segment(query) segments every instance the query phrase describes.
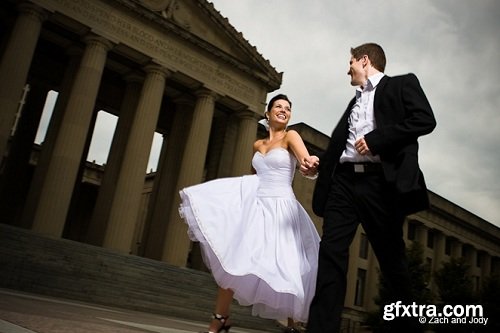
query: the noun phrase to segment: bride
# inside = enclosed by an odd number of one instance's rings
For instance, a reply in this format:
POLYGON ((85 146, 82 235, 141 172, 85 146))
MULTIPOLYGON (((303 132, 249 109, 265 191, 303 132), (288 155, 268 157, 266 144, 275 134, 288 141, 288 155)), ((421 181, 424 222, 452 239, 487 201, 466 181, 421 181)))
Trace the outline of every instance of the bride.
POLYGON ((189 227, 188 234, 192 240, 200 242, 204 262, 210 270, 219 287, 213 315, 207 332, 228 332, 231 326, 229 318, 231 300, 235 299, 242 305, 252 305, 252 314, 266 318, 289 321, 285 332, 297 332, 296 322, 307 322, 309 308, 315 289, 319 243, 319 236, 308 214, 296 199, 291 187, 297 164, 301 165, 302 174, 310 177, 311 170, 315 171, 319 162, 317 156, 310 156, 298 132, 287 129, 291 114, 291 103, 286 95, 280 94, 271 99, 267 107, 265 123, 268 133, 267 138, 256 141, 253 146, 252 175, 218 179, 186 188, 180 191, 181 200, 180 213, 189 227))

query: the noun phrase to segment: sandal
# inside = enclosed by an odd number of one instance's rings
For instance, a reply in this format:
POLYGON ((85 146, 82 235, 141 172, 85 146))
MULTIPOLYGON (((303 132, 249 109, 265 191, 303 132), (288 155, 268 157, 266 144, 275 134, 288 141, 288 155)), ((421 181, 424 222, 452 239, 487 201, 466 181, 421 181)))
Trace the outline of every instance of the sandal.
POLYGON ((231 327, 231 325, 226 325, 227 319, 228 321, 229 316, 224 316, 219 314, 213 313, 212 315, 212 319, 218 320, 221 324, 221 327, 215 332, 211 331, 207 331, 201 332, 199 333, 219 333, 224 332, 228 333, 231 327))
POLYGON ((283 332, 284 333, 299 333, 301 332, 297 329, 293 327, 286 327, 283 332))

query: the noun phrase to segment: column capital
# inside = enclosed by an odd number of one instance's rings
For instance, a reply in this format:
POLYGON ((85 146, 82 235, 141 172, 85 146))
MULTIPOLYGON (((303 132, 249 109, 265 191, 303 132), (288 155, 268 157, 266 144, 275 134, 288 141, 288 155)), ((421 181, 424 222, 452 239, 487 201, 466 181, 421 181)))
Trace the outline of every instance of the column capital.
POLYGON ((442 230, 434 228, 430 229, 433 231, 436 237, 445 237, 446 235, 442 230))
POLYGON ((193 106, 195 105, 195 101, 194 103, 192 96, 184 93, 178 95, 173 98, 173 101, 175 104, 189 106, 193 106))
POLYGON ((151 62, 149 63, 143 67, 143 69, 147 74, 156 73, 164 77, 165 78, 169 77, 172 73, 172 71, 161 65, 157 64, 153 62, 151 62))
POLYGON ((245 108, 246 109, 241 109, 236 111, 235 115, 240 119, 255 120, 259 120, 263 117, 258 114, 257 113, 245 108))
POLYGON ((205 88, 201 88, 195 91, 195 95, 198 97, 207 97, 212 98, 215 102, 219 97, 219 95, 215 92, 209 89, 204 87, 205 88))
POLYGON ((420 221, 421 220, 410 218, 412 219, 407 219, 407 223, 410 224, 410 223, 415 225, 416 226, 421 226, 419 227, 425 226, 424 222, 420 221))
POLYGON ((125 83, 142 83, 144 80, 144 76, 142 73, 135 71, 131 71, 129 72, 128 72, 123 75, 123 79, 127 82, 125 83))
POLYGON ((113 42, 112 42, 104 37, 94 34, 88 34, 83 37, 83 41, 88 45, 93 44, 99 45, 105 48, 106 51, 109 51, 114 46, 113 42))
POLYGON ((18 9, 21 13, 30 15, 37 18, 40 22, 42 22, 46 20, 49 16, 49 12, 43 8, 35 4, 28 2, 24 2, 18 5, 18 9))

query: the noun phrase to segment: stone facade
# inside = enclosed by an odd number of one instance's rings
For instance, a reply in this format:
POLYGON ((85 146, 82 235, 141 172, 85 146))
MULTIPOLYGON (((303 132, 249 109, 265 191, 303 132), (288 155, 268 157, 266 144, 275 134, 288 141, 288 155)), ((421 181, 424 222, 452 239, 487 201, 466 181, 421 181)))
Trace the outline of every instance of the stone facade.
POLYGON ((99 192, 87 226, 79 234, 80 240, 126 253, 132 252, 137 218, 141 211, 145 173, 154 133, 162 133, 165 139, 161 159, 165 161, 157 173, 158 182, 153 187, 148 230, 154 231, 154 246, 149 246, 148 255, 179 266, 185 266, 190 244, 185 237, 185 227, 177 213, 179 198, 174 194, 181 188, 204 180, 206 156, 230 156, 223 167, 227 175, 240 175, 247 172, 250 165, 251 145, 255 139, 257 128, 256 120, 262 117, 267 94, 279 88, 282 76, 206 1, 154 1, 35 0, 33 1, 2 1, 2 61, 0 65, 0 152, 3 168, 3 218, 6 222, 27 226, 39 233, 60 238, 81 215, 74 213, 82 204, 78 197, 83 194, 82 173, 97 112, 103 109, 118 116, 118 122, 99 192), (29 174, 27 163, 43 106, 43 97, 51 89, 60 93, 32 180, 21 189, 12 179, 29 174), (22 91, 29 89, 24 105, 19 102, 22 91), (11 136, 11 128, 17 117, 16 133, 11 136))

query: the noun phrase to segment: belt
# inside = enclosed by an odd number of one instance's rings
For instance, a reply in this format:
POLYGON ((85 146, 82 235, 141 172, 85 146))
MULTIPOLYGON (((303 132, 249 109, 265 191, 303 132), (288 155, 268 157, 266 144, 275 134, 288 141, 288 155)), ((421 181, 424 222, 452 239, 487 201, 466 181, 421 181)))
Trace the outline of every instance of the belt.
POLYGON ((381 163, 370 163, 372 162, 365 163, 343 162, 345 163, 341 163, 337 164, 335 171, 347 172, 356 173, 382 173, 383 169, 381 163))

